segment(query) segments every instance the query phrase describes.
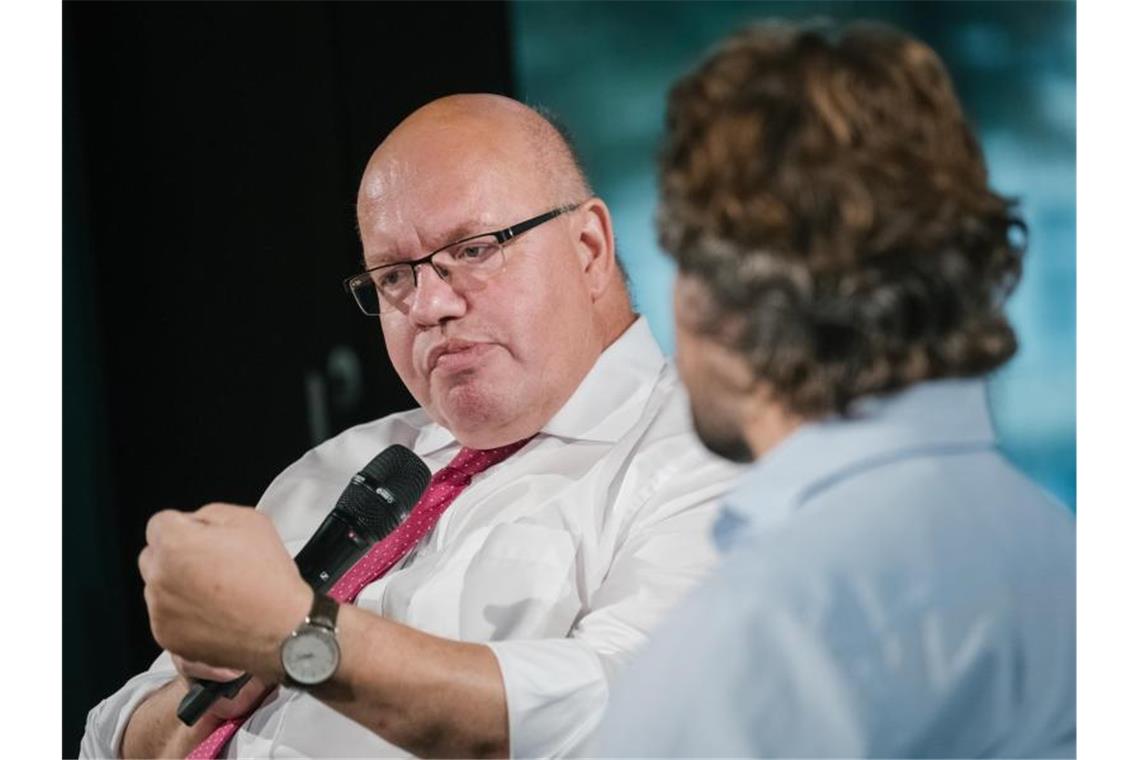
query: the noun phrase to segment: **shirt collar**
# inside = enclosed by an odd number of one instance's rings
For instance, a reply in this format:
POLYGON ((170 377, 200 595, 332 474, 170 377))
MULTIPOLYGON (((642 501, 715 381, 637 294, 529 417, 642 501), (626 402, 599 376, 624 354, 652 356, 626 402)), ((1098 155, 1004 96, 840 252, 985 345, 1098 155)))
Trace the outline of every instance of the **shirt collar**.
POLYGON ((989 448, 995 446, 995 436, 989 413, 985 380, 968 380, 940 380, 921 383, 894 394, 865 399, 855 404, 849 418, 834 416, 802 426, 762 457, 741 479, 725 501, 724 515, 730 522, 764 524, 781 521, 811 493, 875 463, 933 449, 989 448))
MULTIPOLYGON (((654 338, 644 317, 639 317, 618 339, 605 349, 570 398, 539 432, 544 434, 575 440, 589 440, 612 443, 620 439, 640 418, 656 380, 665 364, 665 358, 654 338)), ((456 443, 449 429, 430 421, 421 432, 415 446, 418 453, 428 455, 456 443)))

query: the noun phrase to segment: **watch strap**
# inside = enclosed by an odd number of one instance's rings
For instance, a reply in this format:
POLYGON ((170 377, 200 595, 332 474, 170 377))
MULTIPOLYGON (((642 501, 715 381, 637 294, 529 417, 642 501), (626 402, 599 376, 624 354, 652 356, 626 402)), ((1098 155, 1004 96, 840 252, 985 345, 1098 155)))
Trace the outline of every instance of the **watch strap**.
POLYGON ((336 620, 339 609, 339 603, 324 593, 314 590, 313 601, 306 622, 310 624, 322 627, 334 632, 336 631, 336 620))

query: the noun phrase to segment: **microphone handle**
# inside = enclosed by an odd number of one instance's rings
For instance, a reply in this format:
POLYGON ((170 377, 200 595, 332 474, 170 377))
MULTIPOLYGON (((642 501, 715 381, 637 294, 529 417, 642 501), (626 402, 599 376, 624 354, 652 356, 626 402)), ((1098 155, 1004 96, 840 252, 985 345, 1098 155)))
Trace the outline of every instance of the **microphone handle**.
POLYGON ((294 559, 302 577, 315 591, 327 593, 341 576, 349 570, 381 537, 367 531, 338 510, 333 510, 294 559))
POLYGON ((233 698, 251 678, 251 674, 247 673, 229 681, 222 682, 203 679, 194 679, 188 692, 180 702, 177 713, 180 720, 187 726, 192 726, 198 721, 207 708, 219 698, 233 698))
MULTIPOLYGON (((378 538, 366 532, 335 509, 327 517, 310 540, 294 558, 302 577, 315 591, 327 592, 344 573, 371 548, 378 538)), ((219 698, 233 698, 252 677, 247 673, 232 680, 221 682, 204 679, 192 679, 191 687, 179 704, 177 715, 186 726, 194 725, 210 705, 219 698)))

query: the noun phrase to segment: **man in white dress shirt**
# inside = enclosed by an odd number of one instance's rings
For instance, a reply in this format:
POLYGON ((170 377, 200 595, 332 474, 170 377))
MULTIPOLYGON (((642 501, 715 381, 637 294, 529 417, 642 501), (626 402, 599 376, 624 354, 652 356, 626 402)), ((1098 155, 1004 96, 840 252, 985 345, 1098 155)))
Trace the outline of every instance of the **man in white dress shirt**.
POLYGON ((350 283, 364 311, 378 315, 389 357, 421 407, 353 428, 309 452, 272 482, 256 509, 214 504, 192 513, 164 512, 152 517, 140 561, 152 630, 165 651, 153 665, 91 711, 81 751, 84 756, 183 757, 226 718, 245 713, 267 689, 269 694, 223 750, 228 756, 550 756, 572 753, 591 737, 607 698, 610 682, 660 617, 709 567, 715 555, 706 536, 716 505, 737 470, 707 455, 691 432, 684 390, 631 303, 617 262, 609 209, 593 194, 569 147, 552 125, 527 107, 502 97, 469 94, 435 101, 411 115, 384 140, 366 168, 357 200, 366 270, 350 283), (282 687, 281 643, 307 616, 313 596, 290 560, 319 524, 352 474, 388 444, 408 445, 436 472, 462 448, 491 449, 533 437, 517 454, 474 479, 405 561, 337 611, 340 664, 329 680, 308 690, 282 687), (256 676, 234 699, 219 702, 193 727, 182 726, 175 714, 190 677, 227 678, 243 670, 256 676))

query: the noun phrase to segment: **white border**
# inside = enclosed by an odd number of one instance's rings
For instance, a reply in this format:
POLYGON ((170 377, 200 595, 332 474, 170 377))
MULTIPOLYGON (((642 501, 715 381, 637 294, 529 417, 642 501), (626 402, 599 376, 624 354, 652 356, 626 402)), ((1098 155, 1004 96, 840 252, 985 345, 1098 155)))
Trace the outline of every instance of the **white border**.
POLYGON ((59 756, 76 752, 78 748, 61 748, 61 672, 62 638, 60 609, 61 579, 61 279, 61 7, 60 3, 9 3, 0 10, 0 84, 4 114, 0 124, 0 207, 3 211, 0 242, 4 265, 0 272, 0 322, 3 326, 3 428, 2 440, 4 524, 1 571, 7 586, 4 671, 7 717, 3 754, 12 757, 59 756))
POLYGON ((1134 756, 1138 721, 1136 691, 1140 677, 1140 629, 1137 625, 1140 592, 1137 588, 1140 497, 1134 475, 1138 472, 1136 358, 1140 344, 1136 335, 1140 320, 1140 229, 1140 194, 1137 190, 1137 145, 1140 140, 1140 111, 1137 107, 1136 12, 1134 4, 1077 2, 1078 52, 1077 198, 1078 202, 1077 357, 1078 449, 1078 757, 1090 758, 1134 756))

